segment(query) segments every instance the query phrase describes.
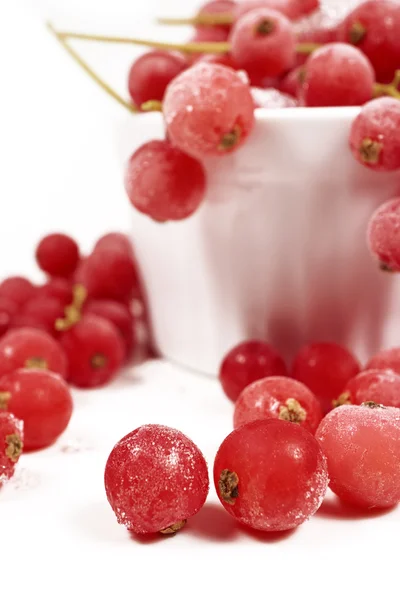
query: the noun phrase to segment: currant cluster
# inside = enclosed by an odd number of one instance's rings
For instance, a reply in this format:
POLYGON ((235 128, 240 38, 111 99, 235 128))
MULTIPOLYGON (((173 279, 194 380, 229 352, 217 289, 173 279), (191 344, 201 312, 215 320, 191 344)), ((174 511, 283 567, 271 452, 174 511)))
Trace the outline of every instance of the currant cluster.
POLYGON ((66 428, 72 415, 73 405, 68 383, 83 388, 92 388, 108 383, 132 356, 136 347, 135 330, 138 320, 133 313, 133 308, 141 299, 136 261, 128 238, 123 234, 111 233, 100 238, 91 254, 83 258, 75 241, 65 234, 51 234, 42 239, 36 250, 36 261, 48 278, 44 284, 36 285, 23 277, 11 277, 0 283, 0 431, 3 441, 0 454, 0 481, 11 476, 23 446, 28 451, 51 446, 66 428))

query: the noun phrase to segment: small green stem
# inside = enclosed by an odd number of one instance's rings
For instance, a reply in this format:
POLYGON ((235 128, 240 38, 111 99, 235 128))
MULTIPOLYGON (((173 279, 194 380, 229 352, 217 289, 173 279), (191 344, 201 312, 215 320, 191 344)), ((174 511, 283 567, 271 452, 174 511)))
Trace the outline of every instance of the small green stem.
POLYGON ((158 23, 163 25, 174 26, 188 25, 195 26, 207 26, 230 25, 234 23, 234 18, 232 14, 228 13, 222 13, 208 14, 204 13, 190 18, 164 18, 164 17, 157 19, 158 23))

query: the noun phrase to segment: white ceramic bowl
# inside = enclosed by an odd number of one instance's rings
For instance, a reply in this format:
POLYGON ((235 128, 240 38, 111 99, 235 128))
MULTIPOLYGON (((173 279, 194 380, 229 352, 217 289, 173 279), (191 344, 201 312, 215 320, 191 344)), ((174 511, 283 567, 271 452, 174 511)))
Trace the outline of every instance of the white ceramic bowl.
MULTIPOLYGON (((135 211, 133 218, 133 239, 147 291, 155 344, 163 356, 183 365, 211 374, 216 372, 224 353, 240 340, 261 337, 274 345, 289 359, 304 342, 319 340, 339 341, 352 348, 363 360, 381 347, 400 342, 400 288, 393 276, 380 272, 369 254, 366 244, 366 226, 373 209, 400 191, 399 174, 376 174, 356 163, 348 148, 349 128, 359 108, 296 108, 279 110, 258 109, 254 133, 242 149, 229 157, 211 160, 206 165, 209 181, 207 197, 201 209, 190 219, 179 223, 157 224, 135 211)), ((161 114, 148 114, 125 121, 119 135, 120 156, 124 162, 141 143, 164 135, 161 114)))

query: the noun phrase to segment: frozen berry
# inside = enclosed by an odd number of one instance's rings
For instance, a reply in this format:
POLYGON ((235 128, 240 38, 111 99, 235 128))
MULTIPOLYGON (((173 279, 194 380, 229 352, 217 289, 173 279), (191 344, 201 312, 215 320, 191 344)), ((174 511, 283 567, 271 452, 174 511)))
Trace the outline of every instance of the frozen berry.
POLYGON ((388 408, 371 403, 360 406, 341 406, 327 415, 320 424, 316 436, 327 457, 331 489, 343 500, 349 503, 367 508, 379 508, 390 507, 400 502, 400 411, 396 408, 388 408))
POLYGON ((185 219, 195 212, 203 201, 206 188, 206 176, 204 168, 200 162, 172 145, 169 141, 154 140, 143 145, 132 155, 127 166, 125 176, 125 188, 131 203, 139 211, 160 222, 185 219))
POLYGON ((249 385, 257 380, 272 376, 285 376, 287 372, 286 366, 281 356, 268 344, 262 341, 256 340, 251 340, 237 345, 225 356, 220 367, 219 375, 219 379, 225 393, 232 401, 236 401, 243 390, 249 385))
POLYGON ((255 529, 270 531, 282 531, 294 528, 301 524, 317 511, 325 495, 328 483, 326 460, 315 438, 305 429, 294 424, 276 419, 252 421, 235 430, 224 440, 217 453, 214 465, 214 481, 218 496, 224 508, 234 517, 244 524, 255 529))
POLYGON ((392 171, 400 169, 400 102, 396 98, 380 97, 365 104, 353 122, 351 127, 349 141, 350 147, 355 158, 364 166, 377 171, 392 171))
POLYGON ((69 367, 69 381, 77 387, 86 388, 91 388, 105 385, 115 376, 121 367, 125 356, 125 351, 123 339, 114 325, 102 317, 86 314, 81 320, 68 330, 61 334, 60 342, 67 356, 69 367))
POLYGON ((209 483, 207 465, 201 452, 195 444, 182 433, 174 429, 159 425, 145 425, 128 434, 116 444, 108 459, 105 470, 105 486, 108 500, 117 518, 118 522, 137 534, 162 533, 173 533, 180 530, 187 520, 201 509, 207 498, 209 483))
POLYGON ((30 281, 23 277, 16 276, 5 279, 0 285, 0 297, 4 297, 11 300, 20 307, 22 306, 36 294, 36 288, 30 281))
POLYGON ((30 328, 21 328, 7 333, 0 341, 0 377, 17 369, 24 368, 36 368, 47 369, 59 374, 64 380, 67 376, 68 365, 66 355, 58 342, 45 332, 30 328))
POLYGON ((168 86, 164 100, 163 111, 169 138, 172 144, 188 154, 198 158, 204 158, 210 156, 222 156, 239 148, 246 140, 254 126, 254 105, 248 82, 234 70, 217 64, 198 62, 196 65, 182 73, 168 86))
POLYGON ((126 356, 129 357, 132 353, 135 341, 134 336, 134 328, 135 326, 133 317, 127 306, 112 300, 89 300, 84 307, 84 313, 89 314, 96 315, 106 319, 112 323, 118 330, 124 341, 126 352, 126 356))
MULTIPOLYGON (((23 423, 14 417, 11 413, 5 412, 0 412, 0 488, 4 481, 8 480, 13 476, 15 468, 23 449, 23 423)), ((2 401, 0 393, 0 411, 2 401)))
POLYGON ((315 432, 322 418, 322 413, 320 403, 311 391, 301 383, 287 377, 269 377, 250 384, 241 394, 235 404, 234 419, 234 427, 237 428, 246 423, 259 419, 276 418, 300 424, 312 433, 315 432))
POLYGON ((298 102, 291 96, 281 92, 279 90, 272 88, 262 89, 253 87, 251 89, 256 108, 290 108, 298 106, 298 102))
POLYGON ((382 350, 373 356, 368 362, 365 369, 393 370, 396 374, 400 375, 400 348, 397 347, 383 350, 382 350))
POLYGON ((57 374, 41 369, 19 369, 1 378, 0 383, 0 396, 3 400, 1 408, 12 413, 24 422, 24 450, 36 450, 52 445, 66 428, 71 418, 73 406, 71 394, 65 381, 57 374))
POLYGON ((52 276, 67 277, 71 275, 75 270, 79 261, 79 248, 75 241, 70 237, 66 235, 58 233, 54 233, 43 238, 36 249, 36 258, 40 268, 45 272, 52 276))
POLYGON ((382 405, 400 408, 400 376, 393 372, 388 370, 369 369, 360 373, 348 382, 345 389, 339 397, 334 403, 334 406, 339 406, 345 404, 353 404, 360 405, 367 402, 371 402, 382 405))
POLYGON ((385 203, 376 210, 369 223, 367 235, 368 242, 371 252, 378 260, 382 270, 391 271, 400 271, 400 198, 396 198, 385 203))
POLYGON ((350 352, 344 347, 334 343, 312 343, 301 348, 294 360, 292 371, 292 377, 304 383, 317 397, 321 403, 324 414, 332 409, 332 401, 338 398, 349 380, 358 374, 360 370, 360 366, 358 362, 350 352))

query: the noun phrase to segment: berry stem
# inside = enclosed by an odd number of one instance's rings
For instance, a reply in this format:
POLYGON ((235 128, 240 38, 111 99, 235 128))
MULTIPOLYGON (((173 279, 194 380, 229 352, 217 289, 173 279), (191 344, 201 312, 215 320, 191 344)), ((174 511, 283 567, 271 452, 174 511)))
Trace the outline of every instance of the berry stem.
POLYGON ((298 43, 296 46, 296 53, 303 54, 310 54, 322 46, 322 44, 309 42, 305 42, 303 43, 298 43))
POLYGON ((133 104, 125 100, 102 79, 95 73, 92 69, 80 56, 68 43, 66 40, 67 36, 62 33, 55 30, 51 23, 47 23, 48 28, 64 48, 70 55, 81 67, 103 90, 131 113, 135 113, 139 111, 133 104))
POLYGON ((374 97, 386 96, 390 96, 400 100, 400 92, 398 89, 400 82, 400 70, 396 70, 394 77, 391 83, 387 84, 377 83, 374 84, 374 97))
POLYGON ((162 102, 161 102, 157 100, 151 100, 146 102, 141 105, 141 111, 144 112, 162 112, 162 102))
POLYGON ((203 13, 190 18, 168 18, 162 17, 157 19, 157 22, 162 25, 175 26, 187 25, 192 26, 208 26, 229 25, 233 24, 234 20, 233 15, 229 13, 217 13, 213 14, 203 13))

